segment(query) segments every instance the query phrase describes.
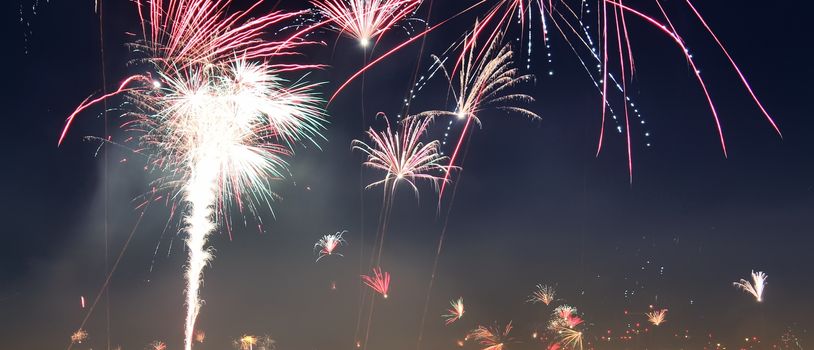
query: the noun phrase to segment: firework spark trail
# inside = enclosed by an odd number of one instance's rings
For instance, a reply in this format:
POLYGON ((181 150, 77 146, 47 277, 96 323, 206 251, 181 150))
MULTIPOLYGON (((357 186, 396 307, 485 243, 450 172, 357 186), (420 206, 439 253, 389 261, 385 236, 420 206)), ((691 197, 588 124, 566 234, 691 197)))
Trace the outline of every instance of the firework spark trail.
POLYGON ((742 290, 747 293, 751 294, 756 300, 759 303, 763 301, 763 294, 768 276, 764 273, 760 271, 756 272, 752 271, 751 275, 752 279, 752 282, 742 279, 738 282, 734 282, 733 285, 737 288, 742 290))
POLYGON ((770 115, 756 95, 748 81, 743 73, 732 57, 729 52, 712 29, 710 27, 700 13, 695 7, 690 0, 686 0, 687 3, 697 17, 725 55, 733 68, 737 73, 743 85, 747 90, 765 117, 770 123, 779 136, 783 137, 779 127, 770 115))
MULTIPOLYGON (((463 172, 463 168, 461 167, 455 169, 459 171, 457 179, 453 186, 450 200, 439 237, 429 283, 425 300, 424 311, 423 311, 419 328, 419 334, 417 342, 416 349, 419 350, 421 346, 421 341, 423 338, 424 327, 427 314, 429 307, 430 299, 435 280, 436 280, 440 256, 444 244, 448 226, 456 196, 459 187, 463 172)), ((467 139, 467 144, 464 151, 463 158, 466 158, 472 141, 472 137, 467 139)), ((463 342, 459 340, 459 345, 463 347, 463 342)))
MULTIPOLYGON (((87 312, 76 332, 82 332, 90 317, 104 293, 108 288, 113 275, 116 271, 120 262, 121 261, 141 222, 147 209, 152 201, 148 201, 146 205, 142 209, 140 214, 121 250, 118 256, 109 270, 105 280, 93 301, 89 307, 87 312)), ((75 342, 73 341, 68 345, 67 350, 71 350, 75 342)))
POLYGON ((187 349, 191 349, 192 340, 194 336, 195 323, 200 310, 201 302, 199 298, 203 269, 212 257, 211 252, 206 247, 207 237, 215 228, 214 222, 212 222, 216 197, 215 192, 215 182, 218 176, 216 165, 212 160, 204 159, 197 164, 191 166, 191 177, 184 190, 185 194, 185 199, 191 206, 185 219, 187 235, 186 244, 189 250, 188 265, 186 271, 187 288, 186 293, 186 304, 188 308, 185 323, 185 342, 187 349))
POLYGON ((332 21, 338 32, 359 41, 361 46, 367 47, 372 40, 378 41, 378 39, 385 31, 389 30, 415 12, 423 0, 312 0, 311 2, 322 15, 332 21))

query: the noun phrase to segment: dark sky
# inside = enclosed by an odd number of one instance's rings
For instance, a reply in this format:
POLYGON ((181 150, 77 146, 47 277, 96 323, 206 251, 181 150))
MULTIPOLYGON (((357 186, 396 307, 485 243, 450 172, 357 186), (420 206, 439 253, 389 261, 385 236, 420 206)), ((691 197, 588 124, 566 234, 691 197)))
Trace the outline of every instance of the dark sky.
MULTIPOLYGON (((552 37, 553 65, 546 65, 539 41, 532 56, 536 83, 525 87, 537 100, 531 108, 543 117, 538 122, 493 111, 482 114, 483 127, 474 131, 452 210, 426 326, 425 349, 449 349, 474 325, 515 320, 516 349, 541 349, 529 336, 536 325, 546 320, 549 308, 523 303, 536 283, 556 284, 561 301, 577 307, 588 321, 587 338, 594 342, 610 328, 616 335, 631 323, 647 322, 642 314, 652 304, 670 309, 667 324, 628 344, 596 345, 599 349, 700 348, 709 335, 733 349, 755 334, 774 344, 789 326, 807 345, 811 345, 813 272, 814 176, 811 104, 814 92, 807 10, 802 2, 698 1, 698 6, 730 50, 784 133, 782 140, 773 131, 711 40, 682 1, 664 1, 697 59, 719 109, 730 152, 724 157, 702 92, 675 45, 637 20, 630 24, 638 71, 631 93, 647 122, 647 129, 633 127, 634 182, 628 182, 623 137, 609 132, 604 153, 595 158, 602 101, 568 46, 557 36, 552 37), (753 268, 768 272, 769 281, 763 305, 733 287, 731 282, 747 277, 753 268), (457 296, 463 296, 469 311, 459 323, 444 328, 440 315, 457 296), (677 341, 673 334, 691 334, 690 342, 677 341)), ((80 295, 91 301, 104 281, 103 160, 95 155, 98 144, 82 137, 104 133, 99 109, 84 114, 62 147, 55 146, 64 118, 87 96, 101 89, 98 20, 91 1, 41 0, 35 16, 29 0, 3 2, 4 77, 3 170, 2 230, 0 245, 0 348, 52 349, 64 347, 87 311, 80 308, 80 295)), ((368 190, 360 203, 360 155, 350 152, 350 140, 362 137, 362 118, 369 125, 378 111, 396 115, 420 53, 414 44, 369 71, 363 85, 354 82, 329 107, 330 121, 323 150, 299 150, 289 179, 274 188, 284 199, 274 205, 275 217, 263 212, 264 233, 251 224, 237 226, 232 239, 220 232, 211 239, 217 256, 205 273, 204 305, 198 322, 210 339, 200 349, 225 349, 242 333, 271 334, 283 349, 332 349, 352 347, 358 307, 360 247, 369 252, 382 190, 368 190), (348 229, 344 258, 332 257, 315 265, 312 245, 322 234, 348 229), (334 279, 338 290, 327 288, 334 279)), ((182 341, 184 249, 171 221, 166 206, 156 202, 147 211, 111 282, 109 311, 112 343, 135 350, 158 338, 178 350, 182 341)), ((384 267, 393 274, 390 300, 377 304, 369 349, 414 349, 429 276, 444 215, 437 215, 432 189, 424 185, 420 202, 408 190, 398 191, 385 249, 384 267)), ((152 175, 143 173, 144 161, 123 149, 105 148, 110 157, 109 180, 110 255, 116 257, 142 212, 135 208, 152 175)), ((128 1, 107 1, 105 29, 106 64, 110 87, 128 74, 128 31, 137 32, 136 8, 128 1)), ((302 60, 332 65, 309 79, 325 82, 322 93, 328 95, 363 63, 363 52, 353 41, 322 32, 328 46, 310 49, 302 60)), ((474 13, 429 36, 420 66, 426 70, 430 53, 439 53, 471 26, 474 13)), ((80 348, 105 349, 105 308, 102 302, 86 325, 91 340, 80 348)), ((450 108, 444 101, 444 82, 436 79, 417 100, 413 110, 450 108)), ((470 1, 434 0, 433 23, 463 8, 470 1)), ((387 33, 374 55, 409 37, 401 29, 387 33)), ((651 1, 631 1, 649 13, 657 13, 651 1)), ((303 8, 305 1, 290 1, 284 7, 303 8)), ((379 174, 364 171, 366 183, 379 174)))

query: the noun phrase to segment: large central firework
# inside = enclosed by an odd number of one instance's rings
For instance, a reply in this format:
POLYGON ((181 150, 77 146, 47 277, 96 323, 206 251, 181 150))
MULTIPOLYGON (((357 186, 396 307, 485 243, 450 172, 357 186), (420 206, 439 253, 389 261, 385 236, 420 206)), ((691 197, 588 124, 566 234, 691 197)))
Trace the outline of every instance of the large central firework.
POLYGON ((146 6, 136 1, 142 25, 144 40, 133 45, 141 52, 147 52, 145 72, 126 78, 116 92, 82 103, 68 119, 60 144, 77 114, 97 102, 118 94, 125 94, 135 108, 127 113, 131 118, 123 127, 137 133, 140 147, 152 160, 151 165, 162 174, 173 174, 161 179, 159 186, 176 191, 184 203, 183 222, 189 256, 185 273, 187 282, 186 295, 185 348, 191 350, 196 320, 201 307, 200 292, 203 269, 212 258, 207 239, 227 217, 233 201, 239 211, 256 212, 255 203, 269 204, 273 198, 269 180, 285 177, 289 171, 285 158, 293 154, 293 146, 302 141, 313 142, 322 137, 323 121, 319 98, 312 93, 315 85, 300 82, 290 83, 280 76, 281 72, 314 68, 309 65, 270 63, 269 59, 292 54, 294 49, 308 42, 292 36, 281 41, 266 41, 261 38, 264 29, 300 14, 275 12, 246 20, 247 12, 225 14, 231 0, 152 0, 146 6), (143 17, 145 9, 150 19, 143 17))
POLYGON ((190 346, 196 319, 200 308, 199 292, 203 268, 211 258, 206 239, 217 227, 216 211, 225 215, 225 208, 217 209, 234 197, 242 207, 241 195, 246 192, 259 201, 268 201, 271 197, 267 180, 285 176, 287 165, 283 157, 292 153, 283 142, 298 137, 298 129, 289 123, 314 116, 319 112, 312 107, 317 100, 306 92, 282 88, 272 70, 262 64, 250 64, 239 61, 227 67, 203 67, 201 72, 194 71, 191 79, 173 81, 165 77, 170 84, 169 91, 160 101, 166 104, 159 114, 150 116, 145 122, 156 126, 147 135, 157 142, 157 148, 180 166, 185 178, 183 182, 182 193, 188 208, 184 219, 189 257, 186 274, 187 292, 186 343, 190 346))

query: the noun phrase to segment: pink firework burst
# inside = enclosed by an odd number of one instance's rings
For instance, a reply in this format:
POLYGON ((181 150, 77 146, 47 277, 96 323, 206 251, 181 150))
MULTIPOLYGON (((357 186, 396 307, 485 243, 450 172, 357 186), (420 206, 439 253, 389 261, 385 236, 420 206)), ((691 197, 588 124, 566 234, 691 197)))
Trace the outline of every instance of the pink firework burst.
POLYGON ((567 305, 561 305, 556 308, 553 312, 553 317, 550 323, 549 328, 555 330, 560 328, 564 328, 573 329, 583 323, 585 321, 577 315, 577 311, 574 307, 567 305))
POLYGON ((348 232, 346 231, 341 231, 334 234, 329 234, 325 235, 315 244, 314 248, 318 253, 318 258, 315 260, 318 261, 324 257, 330 255, 336 255, 343 256, 340 254, 335 252, 336 249, 342 245, 347 244, 342 235, 348 232))
POLYGON ((377 267, 373 269, 373 273, 371 276, 363 275, 361 277, 363 282, 377 293, 381 294, 387 300, 390 281, 390 274, 387 272, 382 272, 381 268, 377 267))
POLYGON ((367 160, 363 163, 369 167, 384 171, 385 175, 383 179, 369 184, 368 188, 383 184, 386 191, 394 192, 398 182, 406 182, 411 186, 417 197, 419 193, 416 183, 417 179, 429 180, 437 187, 443 181, 443 175, 447 174, 451 167, 441 164, 446 158, 439 154, 439 147, 440 143, 436 140, 426 143, 422 142, 421 138, 425 133, 430 122, 429 118, 408 118, 401 121, 401 133, 393 131, 388 120, 387 129, 381 132, 374 131, 371 127, 367 132, 368 138, 372 141, 370 145, 358 140, 352 141, 353 148, 361 151, 367 155, 367 160), (435 175, 439 172, 442 176, 435 175))
POLYGON ((358 41, 362 47, 368 47, 372 41, 376 41, 380 35, 394 27, 401 21, 409 17, 421 4, 422 0, 312 0, 311 2, 316 8, 319 13, 332 22, 332 26, 337 31, 358 41))

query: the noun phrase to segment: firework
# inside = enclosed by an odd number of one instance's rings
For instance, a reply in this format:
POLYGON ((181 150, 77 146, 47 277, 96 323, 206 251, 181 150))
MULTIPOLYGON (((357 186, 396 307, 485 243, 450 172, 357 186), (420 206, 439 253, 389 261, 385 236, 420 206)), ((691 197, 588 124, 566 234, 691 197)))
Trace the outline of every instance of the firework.
POLYGON ((340 246, 346 244, 346 242, 343 237, 343 234, 348 232, 346 231, 342 231, 334 234, 327 234, 322 237, 314 246, 314 250, 318 252, 318 256, 316 260, 317 261, 326 256, 335 254, 341 256, 343 255, 334 252, 340 246))
POLYGON ((572 349, 583 349, 583 332, 571 328, 565 327, 561 327, 556 330, 558 336, 559 342, 562 346, 571 348, 572 349))
POLYGON ((88 334, 85 330, 79 329, 70 336, 70 337, 72 344, 80 344, 88 338, 88 334))
POLYGON ((547 285, 537 284, 537 290, 534 291, 527 301, 531 303, 543 303, 548 306, 554 299, 556 292, 554 288, 547 285))
POLYGON ((506 345, 514 341, 509 335, 512 329, 512 322, 509 322, 503 329, 497 325, 488 327, 480 325, 468 333, 467 338, 478 342, 483 347, 482 350, 501 350, 505 349, 506 345))
POLYGON ((385 299, 388 298, 388 293, 390 281, 390 274, 387 272, 382 272, 380 268, 373 268, 373 276, 362 275, 361 277, 364 283, 372 289, 377 293, 381 294, 385 299))
POLYGON ((573 329, 577 326, 584 322, 577 314, 577 309, 571 306, 567 305, 561 305, 556 308, 552 313, 552 319, 549 323, 549 328, 552 330, 558 330, 562 328, 566 328, 573 329))
POLYGON ((272 197, 268 184, 268 179, 284 177, 287 172, 287 164, 283 158, 291 153, 284 145, 274 141, 290 137, 295 116, 311 119, 315 100, 301 91, 281 91, 276 82, 277 78, 262 65, 237 65, 233 67, 233 79, 226 79, 230 76, 222 73, 203 81, 204 86, 185 86, 190 81, 172 82, 178 93, 166 97, 171 103, 166 114, 147 136, 157 135, 159 151, 169 153, 169 158, 179 160, 187 175, 182 191, 189 208, 185 218, 189 256, 187 275, 187 299, 188 309, 186 342, 191 345, 193 327, 200 307, 199 292, 203 268, 212 258, 206 246, 208 237, 216 228, 213 218, 216 214, 216 204, 228 202, 229 198, 239 198, 245 192, 267 203, 272 197), (225 84, 212 86, 212 81, 225 84))
POLYGON ((206 334, 205 332, 201 330, 197 330, 195 333, 194 337, 195 341, 199 343, 203 343, 204 342, 206 338, 206 334))
POLYGON ((649 322, 653 324, 655 326, 659 326, 663 323, 666 322, 666 316, 668 309, 660 309, 662 310, 657 310, 646 313, 649 322))
POLYGON ((258 344, 258 337, 251 335, 245 335, 235 340, 234 344, 238 349, 243 350, 254 350, 254 346, 258 344))
POLYGON ((164 342, 160 341, 154 341, 148 345, 148 349, 151 350, 166 350, 167 348, 166 344, 164 342))
POLYGON ((312 0, 311 2, 320 14, 332 22, 332 26, 337 31, 358 41, 361 46, 366 47, 386 31, 391 29, 401 21, 410 16, 421 5, 421 0, 312 0))
MULTIPOLYGON (((501 47, 502 35, 495 36, 485 47, 485 52, 480 52, 477 46, 477 35, 482 28, 476 23, 475 28, 464 40, 463 50, 459 60, 461 69, 458 73, 458 91, 453 91, 456 102, 455 111, 436 110, 421 112, 415 117, 424 117, 431 119, 441 116, 451 116, 461 120, 465 120, 465 124, 459 137, 449 162, 449 166, 454 166, 460 149, 469 129, 471 122, 481 125, 478 115, 487 108, 491 108, 511 113, 517 113, 534 119, 540 117, 535 113, 514 103, 529 103, 535 101, 531 96, 520 93, 510 93, 506 91, 521 83, 532 81, 533 75, 520 75, 518 69, 514 67, 512 59, 514 54, 509 43, 501 47)), ((447 172, 441 185, 440 193, 443 194, 446 183, 449 177, 447 172)), ((436 61, 441 62, 440 58, 436 57, 436 61)), ((449 81, 453 79, 447 74, 449 81)), ((451 75, 455 75, 454 69, 451 75)))
POLYGON ((437 187, 443 178, 433 173, 448 174, 450 167, 441 164, 446 158, 438 154, 440 143, 436 140, 426 143, 420 141, 421 136, 425 134, 430 121, 429 119, 408 118, 401 121, 402 133, 394 132, 388 120, 386 131, 377 132, 370 128, 366 134, 373 144, 369 145, 359 140, 352 141, 352 147, 366 154, 367 158, 364 164, 369 167, 386 172, 384 178, 369 184, 367 188, 382 185, 392 194, 399 182, 405 182, 411 186, 417 197, 419 192, 415 182, 419 179, 430 181, 437 187))
POLYGON ((762 297, 765 287, 768 276, 764 273, 759 271, 757 272, 752 271, 751 275, 752 277, 752 282, 742 279, 738 282, 734 282, 733 285, 737 288, 741 289, 755 297, 756 301, 760 303, 760 302, 764 301, 762 297))
POLYGON ((272 350, 276 349, 276 342, 272 337, 268 335, 264 335, 258 339, 258 343, 255 348, 255 350, 272 350))
MULTIPOLYGON (((454 91, 456 103, 455 112, 439 110, 423 112, 418 116, 453 116, 463 120, 472 120, 480 125, 479 113, 488 108, 492 108, 509 112, 515 112, 533 118, 540 118, 537 114, 523 107, 514 105, 513 102, 528 103, 535 101, 531 96, 520 93, 508 93, 507 90, 521 83, 533 81, 534 75, 520 75, 518 69, 512 66, 514 54, 509 43, 501 47, 502 36, 497 36, 487 45, 485 53, 481 53, 476 40, 476 35, 479 31, 477 23, 475 29, 464 40, 465 49, 460 57, 461 66, 458 75, 458 90, 454 91)), ((436 61, 442 60, 436 56, 436 61)))
POLYGON ((465 311, 464 307, 463 298, 457 298, 459 299, 450 301, 451 308, 443 316, 445 319, 445 324, 449 325, 460 319, 463 315, 465 311))
POLYGON ((275 12, 250 18, 248 12, 239 11, 227 16, 231 0, 152 0, 145 4, 136 0, 144 39, 134 45, 150 56, 143 61, 147 62, 146 73, 129 77, 113 92, 94 99, 87 99, 69 116, 60 138, 61 143, 77 115, 94 104, 116 95, 126 94, 135 110, 126 114, 134 118, 125 124, 125 129, 139 133, 140 150, 148 154, 155 169, 164 174, 174 174, 175 178, 165 180, 160 186, 177 188, 177 197, 186 203, 183 220, 189 256, 186 272, 187 285, 186 292, 185 350, 191 350, 195 323, 201 304, 199 294, 203 269, 212 257, 207 245, 208 236, 217 229, 218 216, 225 216, 231 201, 235 199, 238 209, 256 213, 253 202, 270 203, 273 196, 269 189, 269 179, 284 177, 288 172, 284 157, 291 156, 293 143, 304 141, 316 142, 323 127, 322 111, 316 106, 322 102, 311 92, 316 85, 301 82, 289 83, 279 73, 314 68, 308 65, 270 63, 269 59, 293 55, 294 49, 309 42, 293 36, 281 41, 267 41, 262 38, 265 29, 304 13, 275 12))

